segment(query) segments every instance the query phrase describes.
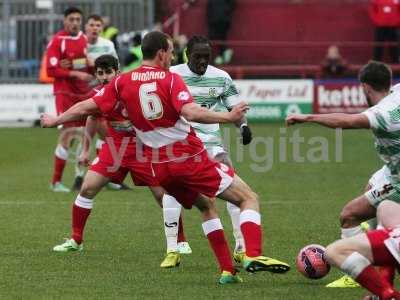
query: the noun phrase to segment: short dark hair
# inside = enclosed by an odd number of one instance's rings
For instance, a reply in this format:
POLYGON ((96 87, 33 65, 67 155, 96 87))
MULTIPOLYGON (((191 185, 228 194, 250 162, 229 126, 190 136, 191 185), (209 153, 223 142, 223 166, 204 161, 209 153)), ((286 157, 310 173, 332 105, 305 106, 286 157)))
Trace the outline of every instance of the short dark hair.
POLYGON ((88 21, 92 19, 95 21, 99 21, 103 24, 104 23, 103 19, 100 15, 94 14, 93 14, 89 16, 87 20, 88 21))
POLYGON ((211 46, 211 44, 208 38, 204 36, 200 35, 194 35, 188 40, 187 47, 187 53, 191 53, 193 49, 196 44, 207 44, 211 46))
POLYGON ((64 12, 64 17, 66 17, 71 14, 75 13, 79 13, 82 17, 83 15, 82 9, 81 11, 79 8, 75 7, 68 7, 64 12))
POLYGON ((374 90, 380 92, 389 90, 391 86, 392 76, 392 72, 389 66, 383 63, 376 61, 369 61, 369 63, 363 66, 359 72, 359 81, 366 84, 370 85, 374 90))
POLYGON ((163 50, 167 51, 169 47, 168 41, 170 38, 167 34, 157 31, 153 31, 148 33, 143 37, 141 48, 142 49, 143 57, 144 60, 149 59, 153 59, 156 55, 159 50, 163 50))
POLYGON ((107 69, 111 68, 118 72, 119 68, 119 63, 117 58, 112 55, 106 54, 104 55, 102 55, 97 58, 94 63, 95 65, 95 70, 97 70, 99 68, 103 69, 107 69))

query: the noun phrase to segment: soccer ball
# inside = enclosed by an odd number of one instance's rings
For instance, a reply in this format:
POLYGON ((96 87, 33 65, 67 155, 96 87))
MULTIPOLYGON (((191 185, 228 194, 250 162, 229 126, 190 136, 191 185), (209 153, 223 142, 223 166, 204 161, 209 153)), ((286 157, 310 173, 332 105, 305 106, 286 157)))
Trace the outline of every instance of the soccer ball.
POLYGON ((327 275, 330 269, 330 265, 325 258, 325 249, 323 246, 314 244, 303 247, 305 248, 301 249, 297 257, 296 265, 298 271, 306 277, 312 279, 319 279, 327 275))

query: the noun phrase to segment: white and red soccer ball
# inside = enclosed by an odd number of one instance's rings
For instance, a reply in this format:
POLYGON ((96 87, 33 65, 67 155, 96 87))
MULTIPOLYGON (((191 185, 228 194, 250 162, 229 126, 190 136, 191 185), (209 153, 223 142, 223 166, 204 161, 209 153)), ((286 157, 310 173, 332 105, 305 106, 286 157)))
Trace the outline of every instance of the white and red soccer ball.
POLYGON ((327 275, 330 269, 330 266, 325 257, 325 249, 323 246, 314 244, 303 247, 300 251, 297 257, 296 263, 297 269, 302 274, 306 277, 312 279, 319 279, 327 275))

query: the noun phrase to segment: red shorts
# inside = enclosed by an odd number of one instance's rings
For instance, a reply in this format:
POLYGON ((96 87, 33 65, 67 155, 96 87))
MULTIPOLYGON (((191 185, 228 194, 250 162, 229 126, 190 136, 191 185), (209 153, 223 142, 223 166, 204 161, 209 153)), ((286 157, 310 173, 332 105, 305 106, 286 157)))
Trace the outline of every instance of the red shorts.
POLYGON ((390 232, 392 231, 385 229, 380 230, 376 230, 368 231, 367 234, 371 247, 372 255, 373 255, 374 265, 379 266, 399 266, 397 261, 388 249, 384 242, 390 237, 390 232))
POLYGON ((136 157, 136 143, 132 143, 132 137, 128 137, 127 141, 130 140, 129 144, 128 144, 124 153, 120 153, 120 149, 122 144, 122 140, 118 138, 113 140, 114 146, 109 144, 110 141, 106 139, 106 143, 104 143, 99 153, 90 166, 90 170, 100 174, 108 178, 115 183, 121 183, 129 172, 135 185, 140 186, 159 186, 158 182, 154 176, 152 171, 150 162, 139 162, 136 157), (121 154, 122 159, 119 158, 121 154))
POLYGON ((161 186, 165 188, 167 192, 173 196, 186 208, 191 208, 200 193, 211 198, 216 196, 229 187, 233 180, 235 170, 223 164, 210 159, 206 151, 204 151, 199 154, 184 160, 159 163, 152 163, 155 174, 161 186))
MULTIPOLYGON (((66 111, 75 104, 80 101, 85 100, 75 96, 71 96, 66 94, 56 94, 55 97, 56 111, 58 116, 59 115, 66 111)), ((64 128, 77 127, 83 127, 85 126, 86 120, 81 120, 83 121, 77 121, 65 123, 63 126, 64 128)))

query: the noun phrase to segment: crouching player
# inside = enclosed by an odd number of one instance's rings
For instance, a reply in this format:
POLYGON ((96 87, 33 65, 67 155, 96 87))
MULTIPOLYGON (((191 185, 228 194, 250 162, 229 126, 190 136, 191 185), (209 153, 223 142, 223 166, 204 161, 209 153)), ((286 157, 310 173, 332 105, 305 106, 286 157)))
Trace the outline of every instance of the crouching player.
POLYGON ((332 265, 337 267, 350 276, 365 288, 371 292, 374 296, 366 296, 363 300, 370 300, 374 299, 385 300, 400 299, 400 293, 394 289, 393 282, 393 276, 378 271, 375 267, 399 267, 400 259, 400 205, 390 200, 384 200, 379 206, 377 210, 377 216, 379 224, 386 229, 374 230, 345 239, 338 240, 327 247, 326 254, 327 259, 332 265))
MULTIPOLYGON (((391 69, 383 63, 372 61, 361 68, 359 75, 359 79, 370 108, 360 114, 345 114, 339 113, 316 115, 310 115, 294 114, 287 117, 287 125, 312 122, 331 128, 356 129, 371 129, 375 138, 375 147, 379 156, 385 165, 373 175, 369 181, 366 192, 350 201, 346 204, 341 213, 340 220, 342 227, 342 238, 348 238, 362 233, 361 223, 376 217, 376 209, 383 200, 392 200, 400 203, 400 190, 399 186, 400 180, 400 150, 399 146, 400 140, 400 90, 394 86, 390 94, 392 78, 391 69)), ((355 287, 360 286, 348 276, 344 276, 327 285, 327 287, 355 287)), ((393 273, 389 268, 383 272, 393 273)))

